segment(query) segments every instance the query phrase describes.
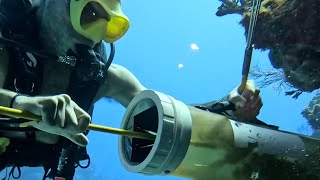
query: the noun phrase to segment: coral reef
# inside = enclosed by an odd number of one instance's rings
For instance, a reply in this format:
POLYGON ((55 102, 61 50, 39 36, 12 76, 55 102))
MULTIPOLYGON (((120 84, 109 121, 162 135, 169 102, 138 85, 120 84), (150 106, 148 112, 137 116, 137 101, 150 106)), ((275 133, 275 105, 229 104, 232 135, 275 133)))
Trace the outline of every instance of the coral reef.
POLYGON ((308 106, 303 110, 301 114, 306 118, 313 129, 320 129, 320 94, 318 93, 310 102, 308 106))
POLYGON ((285 75, 282 69, 269 69, 267 70, 257 65, 253 67, 252 67, 249 72, 250 78, 252 78, 256 80, 258 85, 260 88, 264 88, 272 85, 274 89, 278 92, 280 92, 283 90, 292 89, 292 85, 286 81, 285 80, 285 75))
MULTIPOLYGON (((253 37, 255 48, 265 50, 270 50, 269 58, 274 68, 278 69, 282 68, 285 75, 284 80, 288 82, 299 91, 310 92, 316 89, 320 88, 320 64, 320 22, 320 0, 264 0, 262 2, 255 33, 253 37)), ((246 34, 247 34, 250 18, 251 0, 220 0, 222 3, 215 15, 222 16, 229 14, 241 14, 243 17, 240 23, 245 29, 246 34)))
MULTIPOLYGON (((258 68, 251 70, 251 76, 261 80, 263 86, 274 84, 277 90, 289 88, 294 90, 285 92, 288 95, 292 95, 293 98, 297 98, 303 92, 310 92, 320 88, 320 9, 320 0, 263 0, 261 4, 258 20, 253 38, 254 48, 264 50, 269 50, 269 58, 271 63, 275 70, 262 71, 258 68)), ((248 28, 251 15, 251 6, 252 0, 219 0, 223 4, 217 9, 216 16, 222 16, 230 14, 238 14, 242 16, 240 23, 245 29, 245 36, 247 36, 248 28)), ((320 94, 319 93, 310 101, 309 105, 300 113, 308 120, 310 126, 315 130, 313 135, 319 137, 320 131, 320 94)))

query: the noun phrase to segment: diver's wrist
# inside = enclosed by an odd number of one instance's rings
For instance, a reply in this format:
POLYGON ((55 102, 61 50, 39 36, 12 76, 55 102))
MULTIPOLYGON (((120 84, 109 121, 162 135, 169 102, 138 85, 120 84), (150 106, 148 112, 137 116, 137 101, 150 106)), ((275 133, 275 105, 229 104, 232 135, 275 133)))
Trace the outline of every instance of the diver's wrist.
POLYGON ((17 97, 21 95, 19 94, 15 94, 11 99, 9 106, 10 108, 14 108, 14 104, 17 97))
POLYGON ((21 94, 17 94, 11 99, 10 108, 18 109, 22 110, 24 109, 21 109, 22 107, 23 102, 27 102, 30 100, 26 100, 24 99, 28 97, 28 96, 21 94))

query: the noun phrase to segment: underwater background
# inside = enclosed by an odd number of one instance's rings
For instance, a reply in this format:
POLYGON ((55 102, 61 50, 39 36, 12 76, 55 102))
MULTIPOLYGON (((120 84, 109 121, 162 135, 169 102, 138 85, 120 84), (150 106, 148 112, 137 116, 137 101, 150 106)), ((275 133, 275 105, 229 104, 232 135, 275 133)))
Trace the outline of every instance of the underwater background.
MULTIPOLYGON (((165 93, 187 104, 192 103, 202 103, 220 99, 234 88, 240 84, 243 59, 246 43, 245 30, 239 23, 242 17, 238 14, 219 17, 215 14, 221 2, 214 0, 160 0, 156 1, 144 0, 122 0, 122 10, 129 18, 131 22, 131 27, 125 36, 115 43, 116 47, 116 52, 114 63, 119 64, 127 68, 148 88, 165 93)), ((77 169, 75 179, 91 180, 96 179, 106 180, 135 179, 143 180, 182 179, 175 177, 148 176, 126 172, 120 163, 118 156, 118 136, 96 132, 90 132, 88 150, 91 157, 91 166, 87 169, 77 169)), ((313 131, 305 118, 301 115, 301 111, 307 106, 312 98, 318 92, 302 93, 297 100, 285 94, 285 90, 279 91, 276 86, 261 87, 261 96, 264 104, 258 118, 266 123, 278 126, 283 130, 302 134, 311 135, 313 131)), ((126 108, 113 100, 103 99, 96 104, 92 123, 115 127, 119 127, 126 108)), ((268 51, 254 50, 251 66, 267 70, 273 68, 269 60, 268 51)), ((23 168, 21 180, 41 179, 43 174, 42 168, 23 168)))

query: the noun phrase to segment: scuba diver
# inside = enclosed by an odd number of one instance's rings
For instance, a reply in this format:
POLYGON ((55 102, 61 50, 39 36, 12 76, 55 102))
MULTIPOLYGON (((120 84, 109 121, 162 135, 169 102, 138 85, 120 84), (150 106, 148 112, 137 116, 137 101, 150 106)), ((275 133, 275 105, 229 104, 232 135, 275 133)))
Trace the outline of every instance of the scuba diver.
MULTIPOLYGON (((131 72, 124 67, 112 63, 115 49, 113 43, 122 37, 127 31, 130 25, 129 19, 121 12, 121 0, 0 0, 0 28, 1 32, 0 47, 0 105, 30 112, 42 116, 42 121, 27 121, 4 117, 0 117, 0 170, 12 167, 7 177, 19 178, 21 174, 20 167, 26 166, 33 167, 43 166, 45 171, 43 178, 56 178, 73 179, 76 167, 89 167, 90 159, 85 147, 88 143, 87 134, 87 128, 90 122, 94 103, 105 97, 114 99, 126 108, 135 95, 146 89, 131 72), (105 43, 110 43, 110 55, 106 55, 105 43), (79 162, 87 159, 88 165, 82 166, 79 162)), ((242 120, 246 119, 254 122, 262 106, 262 102, 258 91, 254 86, 252 82, 248 82, 246 88, 242 94, 232 91, 221 101, 198 105, 197 107, 214 112, 217 106, 227 106, 225 102, 232 102, 235 106, 235 110, 225 110, 218 108, 221 112, 242 120)))

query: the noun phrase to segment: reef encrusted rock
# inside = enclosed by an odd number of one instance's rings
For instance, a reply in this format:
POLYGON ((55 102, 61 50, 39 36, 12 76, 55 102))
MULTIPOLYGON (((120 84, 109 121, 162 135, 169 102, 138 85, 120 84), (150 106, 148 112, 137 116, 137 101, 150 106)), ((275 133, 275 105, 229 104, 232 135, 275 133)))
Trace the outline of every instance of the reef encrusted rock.
MULTIPOLYGON (((282 68, 285 75, 285 81, 289 82, 295 88, 301 91, 310 92, 316 89, 320 88, 320 14, 320 0, 263 0, 261 6, 254 36, 253 37, 253 42, 256 49, 266 50, 270 50, 269 58, 274 68, 282 68)), ((216 14, 219 16, 230 14, 241 14, 243 17, 240 23, 245 29, 245 36, 247 34, 251 13, 250 14, 252 0, 219 0, 223 3, 218 9, 216 14)))
MULTIPOLYGON (((320 129, 320 94, 318 93, 310 102, 308 106, 303 110, 301 114, 306 118, 313 129, 320 129)), ((318 132, 319 134, 320 132, 320 131, 318 132)))

